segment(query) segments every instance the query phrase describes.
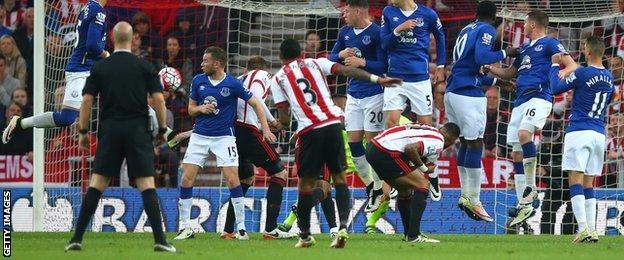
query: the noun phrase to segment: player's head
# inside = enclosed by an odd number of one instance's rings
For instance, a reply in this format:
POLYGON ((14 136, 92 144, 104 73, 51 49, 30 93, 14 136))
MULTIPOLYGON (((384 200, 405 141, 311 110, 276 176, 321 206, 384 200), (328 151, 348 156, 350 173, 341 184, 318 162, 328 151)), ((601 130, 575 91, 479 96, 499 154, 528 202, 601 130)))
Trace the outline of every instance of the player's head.
POLYGON ((266 70, 268 66, 268 62, 263 58, 260 56, 256 56, 258 55, 250 57, 247 63, 247 70, 266 70))
POLYGON ((132 40, 133 33, 133 29, 131 25, 125 21, 121 21, 116 24, 113 29, 113 37, 114 45, 115 49, 130 49, 132 40))
POLYGON ((486 0, 487 1, 482 1, 478 3, 476 14, 478 20, 487 22, 492 23, 495 21, 496 17, 496 13, 497 11, 496 6, 492 1, 486 0))
POLYGON ((390 0, 390 4, 397 6, 404 5, 402 4, 406 3, 414 2, 414 0, 390 0))
POLYGON ((321 44, 320 43, 320 37, 317 33, 316 31, 311 30, 306 33, 305 38, 305 48, 306 52, 317 52, 320 48, 321 44))
POLYGON ((280 58, 283 62, 288 61, 296 59, 301 56, 301 47, 298 42, 294 39, 286 39, 281 43, 280 48, 280 58))
POLYGON ((368 13, 369 5, 368 0, 347 0, 346 5, 343 10, 342 14, 343 20, 344 18, 346 24, 353 27, 358 27, 366 25, 361 23, 368 20, 368 13))
POLYGON ((98 1, 102 7, 105 6, 108 0, 98 0, 98 1))
POLYGON ((223 72, 225 67, 227 63, 227 53, 221 48, 212 46, 205 49, 201 65, 202 69, 205 74, 209 76, 213 75, 218 72, 223 72))
POLYGON ((585 43, 584 54, 587 58, 589 60, 594 59, 602 61, 602 57, 604 56, 605 50, 605 45, 604 41, 600 38, 592 35, 587 38, 586 37, 585 43))
POLYGON ((446 148, 454 144, 459 137, 460 133, 460 129, 459 128, 456 124, 452 123, 445 123, 439 130, 439 131, 444 137, 444 148, 446 148))
POLYGON ((527 14, 524 25, 524 34, 529 37, 535 33, 545 34, 549 21, 549 17, 545 12, 540 10, 535 10, 537 11, 532 11, 527 14))

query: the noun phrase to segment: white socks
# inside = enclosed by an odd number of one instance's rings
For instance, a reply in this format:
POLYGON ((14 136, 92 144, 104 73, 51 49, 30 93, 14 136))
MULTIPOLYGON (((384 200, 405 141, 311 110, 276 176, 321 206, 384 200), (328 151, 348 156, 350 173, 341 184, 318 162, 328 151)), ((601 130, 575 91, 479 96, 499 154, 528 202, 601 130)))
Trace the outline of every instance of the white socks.
POLYGON ((45 112, 45 113, 26 118, 21 119, 21 126, 23 129, 34 128, 32 127, 41 128, 52 128, 56 127, 53 116, 53 112, 45 112))
POLYGON ((480 204, 480 198, 481 182, 482 168, 465 168, 466 174, 468 176, 467 180, 469 189, 467 194, 473 204, 480 204))
POLYGON ((536 190, 536 173, 537 159, 536 157, 533 157, 529 158, 523 159, 523 163, 526 182, 526 186, 530 187, 534 190, 536 190))
POLYGON ((373 181, 372 177, 370 173, 372 169, 371 170, 369 164, 366 160, 365 156, 361 156, 357 157, 352 158, 358 172, 358 174, 365 185, 366 186, 373 182, 373 181))
MULTIPOLYGON (((578 224, 578 228, 579 232, 584 230, 588 228, 588 225, 586 217, 586 203, 585 196, 583 195, 576 195, 571 198, 572 207, 575 218, 578 224)), ((595 224, 595 219, 594 222, 595 224)))
POLYGON ((468 197, 469 190, 469 181, 468 179, 469 177, 466 171, 466 168, 462 166, 457 166, 458 170, 459 177, 460 181, 461 195, 464 196, 468 197))
POLYGON ((186 228, 190 228, 190 219, 192 203, 192 198, 187 198, 189 199, 179 199, 179 230, 185 229, 186 228))
POLYGON ((596 201, 595 197, 590 199, 585 199, 585 209, 587 225, 589 229, 590 233, 596 230, 596 212, 597 210, 596 205, 596 201))
POLYGON ((515 189, 517 197, 518 204, 519 204, 521 199, 522 199, 523 195, 526 185, 526 179, 524 175, 525 174, 515 174, 514 179, 515 189))
POLYGON ((245 225, 245 214, 244 197, 238 197, 236 198, 231 198, 232 204, 234 208, 236 228, 237 232, 239 230, 246 230, 245 225))

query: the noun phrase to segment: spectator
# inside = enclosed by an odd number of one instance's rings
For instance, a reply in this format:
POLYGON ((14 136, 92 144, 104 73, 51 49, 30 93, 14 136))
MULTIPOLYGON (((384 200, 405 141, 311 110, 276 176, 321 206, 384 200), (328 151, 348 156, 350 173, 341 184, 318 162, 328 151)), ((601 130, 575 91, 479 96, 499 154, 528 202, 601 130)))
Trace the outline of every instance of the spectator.
POLYGON ((179 133, 187 131, 191 129, 194 123, 188 113, 188 98, 186 94, 186 90, 183 88, 179 88, 175 93, 166 100, 166 105, 167 109, 171 110, 173 114, 174 122, 174 132, 179 133))
POLYGON ((26 90, 22 88, 17 88, 13 90, 11 97, 11 101, 21 106, 23 110, 23 114, 26 116, 31 116, 32 114, 32 106, 29 102, 28 95, 26 90))
POLYGON ((20 26, 21 26, 24 11, 19 4, 16 4, 17 0, 4 0, 3 6, 6 11, 6 16, 3 22, 4 22, 4 26, 12 30, 14 30, 20 26))
POLYGON ((311 30, 306 33, 305 40, 303 55, 303 58, 314 58, 312 59, 327 57, 328 55, 327 51, 322 51, 321 48, 321 41, 320 37, 316 32, 311 30))
POLYGON ((202 53, 206 47, 204 33, 195 30, 196 25, 194 17, 191 12, 197 9, 186 8, 178 10, 176 17, 176 27, 175 27, 172 35, 178 39, 180 46, 186 57, 190 57, 194 69, 194 73, 200 73, 201 69, 200 65, 201 61, 202 53))
POLYGON ((617 56, 609 57, 609 69, 611 70, 613 77, 613 84, 615 89, 615 93, 612 102, 611 107, 613 111, 623 112, 621 108, 621 104, 623 100, 624 90, 624 74, 623 61, 622 57, 617 56))
POLYGON ((12 102, 11 100, 12 96, 11 96, 14 90, 20 87, 20 81, 11 76, 7 71, 6 60, 5 56, 0 54, 0 102, 4 107, 8 107, 12 102))
MULTIPOLYGON (((4 23, 0 23, 0 36, 1 36, 14 33, 13 32, 13 31, 5 26, 4 23)), ((6 17, 6 8, 5 10, 4 6, 0 6, 0 21, 4 21, 6 17)))
POLYGON ((27 65, 25 60, 22 56, 19 50, 16 45, 15 41, 13 37, 9 35, 5 35, 0 38, 0 53, 4 55, 6 59, 6 71, 7 73, 20 81, 20 86, 26 88, 27 69, 27 65))
POLYGON ((193 67, 191 60, 185 57, 184 56, 179 43, 178 39, 173 36, 167 37, 166 48, 166 52, 163 57, 164 58, 158 60, 156 66, 157 68, 170 67, 176 68, 180 73, 182 77, 182 83, 181 87, 188 91, 190 83, 193 77, 193 67))
MULTIPOLYGON (((24 14, 23 23, 19 28, 14 31, 12 35, 20 52, 25 60, 32 65, 33 47, 34 23, 34 8, 27 8, 24 14)), ((32 67, 29 65, 29 72, 32 71, 32 67)))
POLYGON ((486 112, 486 126, 483 139, 484 139, 484 148, 485 157, 506 157, 505 149, 506 145, 504 135, 505 137, 507 125, 498 122, 508 122, 508 120, 501 118, 503 116, 499 113, 500 101, 499 87, 493 86, 488 88, 485 94, 487 99, 486 112))
POLYGON ((141 38, 141 48, 147 50, 152 60, 159 58, 162 54, 162 39, 155 31, 151 30, 149 16, 145 12, 139 11, 132 18, 132 25, 135 32, 138 32, 141 38))
POLYGON ((141 59, 149 60, 150 59, 148 51, 142 48, 141 36, 138 32, 134 31, 132 40, 131 45, 131 52, 135 55, 141 59))
MULTIPOLYGON (((26 155, 32 151, 33 147, 33 133, 32 129, 28 129, 24 131, 20 131, 13 136, 12 139, 14 143, 12 144, 0 144, 0 155, 26 155), (21 144, 19 145, 13 145, 15 144, 21 144)), ((21 106, 15 103, 11 103, 7 108, 5 112, 5 122, 8 122, 14 115, 22 116, 24 115, 21 106)), ((7 127, 4 124, 3 127, 7 127)))

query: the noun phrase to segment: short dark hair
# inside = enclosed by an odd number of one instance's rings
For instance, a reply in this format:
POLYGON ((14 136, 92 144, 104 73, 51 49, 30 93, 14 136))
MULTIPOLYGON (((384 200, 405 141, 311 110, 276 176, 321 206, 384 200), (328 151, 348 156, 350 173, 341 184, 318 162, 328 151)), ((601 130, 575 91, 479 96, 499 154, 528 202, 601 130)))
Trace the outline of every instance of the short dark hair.
POLYGON ((306 32, 305 37, 304 39, 307 40, 308 36, 312 34, 315 34, 319 36, 320 39, 320 35, 318 35, 317 31, 313 30, 310 30, 306 32))
POLYGON ((295 59, 301 56, 301 47, 299 43, 299 42, 294 39, 286 39, 281 43, 280 48, 280 54, 281 58, 286 60, 295 59))
POLYGON ((7 60, 6 56, 0 53, 0 60, 4 61, 6 65, 6 60, 7 60))
POLYGON ((532 11, 527 14, 528 20, 535 22, 537 25, 543 28, 548 28, 549 18, 546 12, 539 10, 534 10, 536 11, 532 11))
POLYGON ((601 57, 604 55, 605 49, 605 45, 604 40, 599 37, 593 35, 586 38, 586 46, 592 54, 601 57))
POLYGON ((348 6, 363 8, 369 8, 369 1, 367 0, 347 0, 346 3, 347 7, 348 6))
POLYGON ((486 1, 482 1, 478 3, 476 14, 477 15, 477 19, 482 20, 484 19, 493 21, 497 18, 496 17, 497 8, 494 2, 487 0, 486 1))
POLYGON ((442 126, 442 127, 446 133, 447 133, 454 137, 459 137, 460 133, 460 130, 457 124, 448 122, 450 123, 447 123, 442 126))
POLYGON ((267 68, 268 67, 268 63, 265 59, 260 56, 255 55, 255 56, 250 57, 247 63, 247 69, 250 70, 261 69, 263 70, 267 68))
POLYGON ((211 54, 212 59, 220 62, 223 67, 226 67, 227 63, 227 54, 223 49, 219 47, 212 46, 205 49, 204 54, 211 54))

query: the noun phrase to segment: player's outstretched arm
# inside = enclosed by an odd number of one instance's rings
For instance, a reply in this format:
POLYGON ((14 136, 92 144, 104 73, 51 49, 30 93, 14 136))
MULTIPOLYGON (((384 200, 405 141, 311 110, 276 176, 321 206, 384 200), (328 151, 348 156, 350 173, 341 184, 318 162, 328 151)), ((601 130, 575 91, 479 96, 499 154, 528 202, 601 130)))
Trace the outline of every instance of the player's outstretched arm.
POLYGON ((363 80, 369 80, 374 83, 377 83, 385 87, 392 87, 390 86, 401 84, 402 80, 397 78, 381 77, 369 73, 364 70, 348 66, 344 66, 340 64, 336 63, 335 74, 339 74, 343 75, 347 77, 355 78, 363 80))
POLYGON ((264 109, 263 108, 260 100, 254 96, 252 96, 248 101, 248 102, 253 109, 256 114, 257 115, 262 127, 262 132, 265 139, 271 142, 275 142, 276 141, 276 137, 275 136, 270 130, 269 124, 268 124, 264 109))
POLYGON ((572 74, 564 80, 560 80, 559 76, 561 73, 558 63, 562 61, 563 56, 568 56, 570 55, 554 54, 551 59, 552 63, 553 63, 550 69, 549 75, 550 83, 551 88, 554 95, 569 91, 573 86, 573 82, 576 78, 574 74, 572 74))
POLYGON ((482 67, 482 71, 484 74, 489 73, 497 77, 505 80, 509 80, 515 77, 516 77, 518 71, 516 67, 514 66, 513 65, 507 68, 503 68, 490 65, 483 65, 482 67))
POLYGON ((577 64, 572 58, 569 54, 559 53, 554 55, 559 55, 561 56, 559 64, 563 64, 565 68, 562 71, 561 69, 558 75, 559 79, 563 79, 571 73, 576 70, 578 66, 577 64))

